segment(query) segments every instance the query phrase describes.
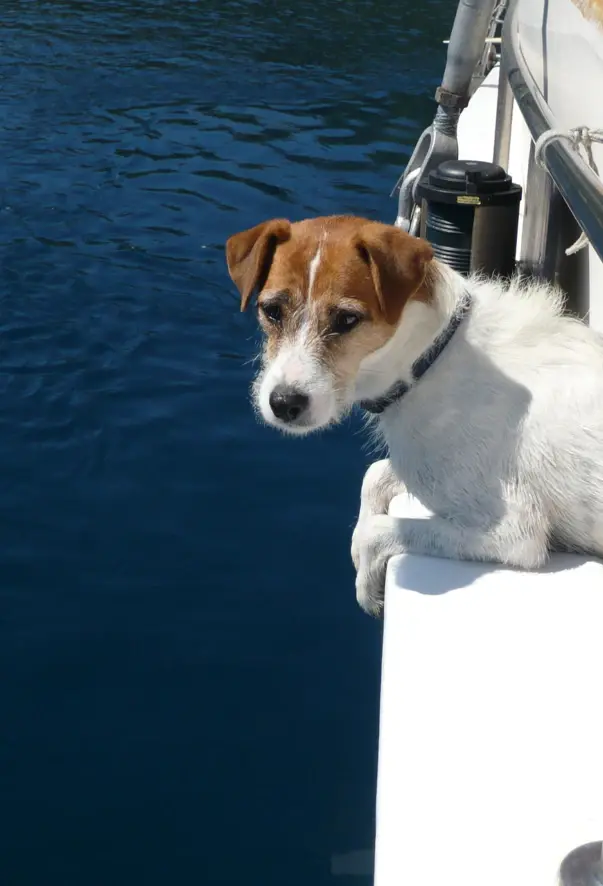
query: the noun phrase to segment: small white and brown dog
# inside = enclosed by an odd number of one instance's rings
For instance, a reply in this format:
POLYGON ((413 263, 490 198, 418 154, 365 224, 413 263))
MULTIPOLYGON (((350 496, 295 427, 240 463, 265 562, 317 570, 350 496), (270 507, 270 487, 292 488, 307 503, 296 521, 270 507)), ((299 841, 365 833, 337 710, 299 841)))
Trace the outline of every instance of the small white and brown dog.
POLYGON ((603 554, 603 337, 579 321, 564 315, 562 295, 545 284, 463 277, 434 259, 430 245, 394 227, 354 217, 324 217, 297 222, 271 220, 229 238, 226 249, 229 273, 240 292, 243 311, 256 293, 259 320, 265 335, 263 367, 253 387, 254 403, 265 422, 290 434, 305 434, 334 424, 357 403, 376 416, 391 457, 371 465, 363 480, 360 514, 353 538, 352 554, 357 571, 357 596, 362 608, 375 615, 382 611, 386 565, 391 556, 405 551, 442 557, 491 561, 528 569, 543 565, 552 547, 603 554), (391 499, 406 488, 433 516, 428 519, 397 519, 387 515, 391 499))

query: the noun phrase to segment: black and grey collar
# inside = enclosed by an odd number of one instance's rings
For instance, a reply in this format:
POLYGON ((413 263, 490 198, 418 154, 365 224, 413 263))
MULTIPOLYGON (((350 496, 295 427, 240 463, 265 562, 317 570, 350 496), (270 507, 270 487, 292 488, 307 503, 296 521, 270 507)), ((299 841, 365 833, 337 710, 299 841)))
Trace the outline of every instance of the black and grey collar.
POLYGON ((458 305, 447 326, 431 345, 415 362, 412 367, 412 383, 401 381, 397 383, 381 397, 371 400, 361 400, 359 406, 366 411, 377 415, 382 413, 390 406, 401 399, 420 378, 428 371, 450 342, 454 334, 470 310, 473 301, 468 292, 458 305))

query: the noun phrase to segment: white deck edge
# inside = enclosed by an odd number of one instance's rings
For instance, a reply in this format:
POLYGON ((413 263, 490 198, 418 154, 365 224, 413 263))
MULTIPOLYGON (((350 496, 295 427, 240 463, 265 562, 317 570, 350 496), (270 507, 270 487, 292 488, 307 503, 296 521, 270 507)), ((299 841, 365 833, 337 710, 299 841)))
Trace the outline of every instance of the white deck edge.
MULTIPOLYGON (((560 861, 577 845, 603 837, 603 734, 601 712, 603 673, 603 562, 571 555, 554 555, 548 568, 531 574, 488 565, 407 555, 391 560, 387 579, 382 670, 375 873, 376 886, 553 886, 560 861)), ((393 501, 391 514, 417 516, 419 504, 405 495, 393 501)))

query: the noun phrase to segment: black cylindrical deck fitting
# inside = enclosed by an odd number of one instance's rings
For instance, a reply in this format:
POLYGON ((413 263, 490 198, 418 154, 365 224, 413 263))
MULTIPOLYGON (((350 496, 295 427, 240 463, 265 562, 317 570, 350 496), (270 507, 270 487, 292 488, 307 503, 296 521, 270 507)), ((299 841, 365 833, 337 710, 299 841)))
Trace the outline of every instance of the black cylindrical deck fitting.
POLYGON ((421 235, 431 243, 436 257, 461 273, 466 274, 476 271, 508 277, 514 271, 519 207, 522 189, 496 164, 479 161, 455 161, 443 162, 417 185, 417 192, 422 201, 422 216, 421 235))

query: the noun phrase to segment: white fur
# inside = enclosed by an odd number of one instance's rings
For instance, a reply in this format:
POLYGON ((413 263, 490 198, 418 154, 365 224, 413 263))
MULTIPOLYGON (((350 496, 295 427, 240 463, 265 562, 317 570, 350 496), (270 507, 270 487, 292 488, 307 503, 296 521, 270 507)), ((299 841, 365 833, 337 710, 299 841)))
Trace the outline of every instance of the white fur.
POLYGON ((338 417, 339 405, 333 377, 317 358, 313 328, 308 316, 302 317, 295 339, 284 342, 274 360, 262 370, 254 386, 254 393, 257 406, 265 422, 293 435, 303 435, 318 427, 326 427, 338 417), (281 421, 275 416, 270 406, 269 399, 272 391, 281 384, 290 385, 310 396, 310 407, 297 422, 288 424, 281 421))
POLYGON ((409 302, 404 311, 404 322, 400 323, 394 334, 384 346, 366 357, 361 363, 355 383, 354 397, 356 401, 376 398, 384 393, 384 378, 394 377, 396 381, 410 382, 412 365, 422 355, 424 348, 424 342, 433 340, 447 324, 450 313, 439 308, 435 310, 421 301, 409 302))
MULTIPOLYGON (((436 362, 402 399, 387 409, 378 421, 391 457, 370 467, 363 483, 360 515, 354 535, 352 552, 357 571, 357 596, 364 609, 377 615, 381 610, 388 557, 405 551, 452 558, 492 561, 529 569, 543 565, 552 546, 603 555, 603 337, 576 319, 562 315, 563 300, 559 292, 541 283, 502 282, 480 278, 465 280, 445 266, 438 265, 434 307, 420 305, 404 310, 400 327, 391 342, 369 358, 371 396, 386 392, 399 378, 406 379, 415 356, 425 351, 468 288, 473 298, 473 308, 436 362), (434 515, 431 519, 398 519, 386 516, 391 498, 405 487, 434 515)), ((368 387, 360 372, 357 388, 365 397, 368 387)))

